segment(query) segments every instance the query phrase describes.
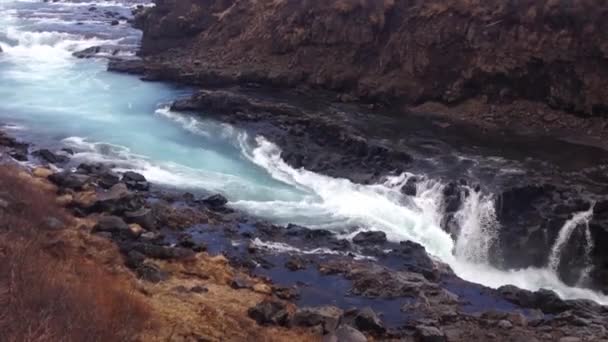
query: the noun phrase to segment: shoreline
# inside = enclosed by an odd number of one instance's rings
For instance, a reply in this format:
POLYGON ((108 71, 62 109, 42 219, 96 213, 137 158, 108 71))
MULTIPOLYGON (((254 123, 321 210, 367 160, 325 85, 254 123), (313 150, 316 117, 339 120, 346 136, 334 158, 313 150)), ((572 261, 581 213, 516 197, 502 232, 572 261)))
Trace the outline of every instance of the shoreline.
MULTIPOLYGON (((498 290, 492 290, 459 279, 445 266, 432 261, 421 246, 410 242, 398 244, 388 242, 383 234, 361 233, 351 242, 335 238, 331 232, 295 226, 278 227, 225 207, 226 201, 220 196, 201 198, 175 192, 147 191, 148 185, 136 173, 120 180, 106 167, 85 164, 75 173, 54 173, 48 169, 37 167, 31 171, 35 177, 49 178, 57 184, 59 199, 75 214, 97 221, 92 234, 113 241, 121 250, 127 266, 145 282, 178 284, 182 282, 189 283, 191 276, 183 275, 174 280, 164 268, 142 269, 142 258, 164 264, 163 260, 179 264, 201 254, 212 258, 224 255, 229 265, 258 281, 240 277, 228 279, 226 284, 236 290, 254 291, 262 289, 258 282, 265 283, 266 298, 257 306, 248 309, 248 316, 266 326, 286 326, 288 332, 300 325, 314 334, 337 334, 348 328, 350 334, 361 333, 378 338, 412 338, 425 342, 426 334, 443 338, 459 328, 459 338, 495 336, 499 338, 520 334, 543 336, 541 327, 563 322, 560 313, 573 312, 573 320, 580 305, 600 319, 600 306, 578 300, 563 301, 549 291, 530 292, 506 286, 498 290), (277 311, 295 304, 286 321, 277 318, 277 311), (319 319, 345 321, 340 325, 329 326, 323 323, 319 332, 319 319), (305 251, 327 247, 327 254, 309 254, 305 251), (361 260, 353 256, 359 253, 375 259, 361 260), (325 305, 337 305, 329 316, 325 305), (159 225, 172 226, 169 230, 153 228, 159 225), (409 315, 425 317, 417 320, 406 319, 409 315), (494 328, 478 329, 487 324, 494 328), (539 307, 545 314, 539 316, 539 307), (327 288, 327 282, 335 284, 327 288), (507 324, 514 328, 505 329, 507 324)), ((3 146, 21 146, 4 135, 3 146)))

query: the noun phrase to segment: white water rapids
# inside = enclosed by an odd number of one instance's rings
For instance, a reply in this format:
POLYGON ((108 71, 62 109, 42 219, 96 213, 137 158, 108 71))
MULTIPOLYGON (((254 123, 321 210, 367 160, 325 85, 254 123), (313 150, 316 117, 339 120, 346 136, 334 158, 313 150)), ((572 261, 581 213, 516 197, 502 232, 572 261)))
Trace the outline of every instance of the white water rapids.
MULTIPOLYGON (((547 267, 505 271, 494 268, 487 262, 490 249, 500 228, 497 222, 493 196, 472 191, 456 215, 461 234, 455 241, 439 226, 444 214, 442 206, 443 184, 422 175, 404 174, 374 185, 362 185, 301 169, 294 169, 282 160, 280 148, 261 136, 251 137, 229 125, 203 118, 194 118, 169 111, 164 103, 184 92, 166 85, 140 82, 136 77, 106 73, 103 60, 78 60, 70 55, 74 51, 101 44, 130 44, 123 36, 138 37, 138 33, 123 24, 113 28, 100 18, 87 18, 88 4, 38 3, 0 0, 0 68, 0 120, 11 128, 19 128, 26 138, 65 145, 76 149, 75 161, 98 161, 114 164, 117 170, 132 170, 140 172, 153 182, 182 189, 202 189, 224 193, 231 201, 230 206, 283 224, 292 223, 331 230, 348 237, 356 233, 347 228, 356 227, 368 230, 382 230, 392 241, 411 240, 424 246, 430 254, 451 266, 460 278, 495 288, 509 283, 528 290, 551 289, 564 298, 584 298, 608 304, 608 297, 587 289, 568 286, 558 279, 555 270, 560 258, 560 251, 572 232, 590 217, 590 213, 578 214, 563 227, 551 255, 551 262, 547 267), (421 180, 415 197, 405 196, 400 190, 412 175, 421 180)), ((129 8, 116 3, 98 3, 98 7, 128 12, 129 8)))

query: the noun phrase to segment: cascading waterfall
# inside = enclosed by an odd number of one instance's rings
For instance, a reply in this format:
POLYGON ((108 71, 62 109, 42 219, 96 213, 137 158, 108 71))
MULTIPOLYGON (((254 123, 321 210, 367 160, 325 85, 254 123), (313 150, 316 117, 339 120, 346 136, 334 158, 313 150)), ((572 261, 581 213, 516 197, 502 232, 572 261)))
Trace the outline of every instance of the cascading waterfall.
MULTIPOLYGON (((97 161, 115 165, 119 171, 132 170, 140 172, 153 182, 186 190, 210 190, 224 193, 231 200, 230 205, 281 224, 292 223, 332 230, 344 236, 352 236, 354 228, 384 231, 392 241, 412 240, 423 245, 430 254, 449 265, 461 278, 493 287, 511 284, 530 290, 549 288, 566 298, 585 298, 608 304, 607 298, 590 290, 570 287, 560 281, 552 268, 515 270, 507 271, 497 269, 488 264, 488 256, 500 227, 496 221, 493 196, 470 190, 455 218, 461 230, 456 241, 441 228, 444 184, 422 175, 405 174, 389 178, 382 184, 362 185, 301 169, 291 168, 281 157, 281 149, 263 137, 251 137, 229 125, 170 112, 161 104, 183 93, 163 84, 141 82, 137 78, 105 72, 105 63, 96 60, 78 61, 70 55, 75 50, 103 43, 121 43, 113 30, 132 30, 102 23, 99 27, 107 32, 106 37, 97 38, 75 33, 64 33, 48 30, 36 18, 22 23, 13 9, 2 6, 10 2, 0 0, 0 44, 5 52, 0 55, 0 118, 5 123, 21 127, 27 138, 54 137, 54 143, 71 146, 76 150, 74 162, 97 161), (414 176, 418 179, 416 196, 405 196, 400 189, 414 176)), ((78 6, 73 4, 30 2, 27 14, 56 7, 61 11, 61 6, 78 6)), ((566 241, 576 225, 562 229, 566 241)), ((554 246, 558 259, 561 245, 554 246)), ((79 27, 70 22, 66 30, 79 27)), ((90 6, 83 3, 83 13, 90 6)), ((49 20, 46 11, 42 19, 49 20)))
MULTIPOLYGON (((553 246, 550 253, 548 267, 557 272, 561 261, 562 251, 569 240, 572 234, 577 227, 585 226, 585 234, 590 236, 586 239, 591 240, 590 233, 586 233, 589 231, 589 222, 593 214, 593 205, 590 209, 584 212, 577 213, 563 225, 553 246)), ((592 243, 587 242, 589 252, 592 243)))
POLYGON ((479 191, 469 188, 468 191, 469 195, 465 199, 461 209, 456 214, 456 219, 460 229, 460 233, 457 238, 454 254, 460 259, 475 263, 487 263, 490 258, 490 250, 497 238, 499 224, 496 218, 496 212, 493 197, 489 195, 484 195, 479 191))

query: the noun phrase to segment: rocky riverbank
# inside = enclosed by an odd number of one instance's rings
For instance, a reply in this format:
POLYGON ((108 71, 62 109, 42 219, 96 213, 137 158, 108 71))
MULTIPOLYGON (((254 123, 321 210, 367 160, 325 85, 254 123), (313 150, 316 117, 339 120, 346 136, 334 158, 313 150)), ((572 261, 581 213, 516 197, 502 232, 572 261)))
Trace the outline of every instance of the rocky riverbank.
MULTIPOLYGON (((338 238, 331 232, 290 225, 286 227, 275 226, 229 208, 221 195, 198 196, 165 190, 147 182, 144 176, 132 172, 114 173, 108 165, 94 164, 69 165, 71 150, 36 150, 4 134, 2 140, 3 156, 11 156, 48 166, 36 167, 30 171, 32 178, 55 195, 58 203, 68 209, 82 224, 74 228, 90 248, 111 240, 121 255, 119 264, 112 262, 106 266, 132 279, 134 288, 151 308, 151 315, 164 322, 157 328, 172 339, 245 340, 244 332, 270 340, 299 340, 362 341, 369 340, 468 341, 472 339, 596 341, 606 337, 605 326, 608 320, 604 307, 585 300, 563 301, 550 291, 528 292, 509 286, 493 290, 458 279, 447 266, 429 257, 424 248, 413 242, 390 243, 383 232, 361 232, 350 241, 338 238), (66 171, 51 171, 58 167, 66 171)), ((114 253, 105 246, 102 252, 96 246, 91 253, 114 253)))
POLYGON ((608 9, 602 1, 591 0, 568 3, 544 0, 520 2, 458 0, 447 3, 439 1, 342 1, 329 3, 322 1, 303 2, 285 1, 157 1, 157 6, 139 13, 135 22, 144 32, 141 54, 145 57, 148 76, 208 87, 242 84, 259 84, 278 88, 293 87, 308 92, 314 89, 332 90, 339 101, 397 105, 402 103, 401 111, 430 111, 469 121, 485 127, 513 127, 538 133, 549 130, 572 139, 603 145, 606 137, 606 123, 603 119, 583 120, 576 118, 603 117, 606 111, 607 50, 603 17, 608 9))

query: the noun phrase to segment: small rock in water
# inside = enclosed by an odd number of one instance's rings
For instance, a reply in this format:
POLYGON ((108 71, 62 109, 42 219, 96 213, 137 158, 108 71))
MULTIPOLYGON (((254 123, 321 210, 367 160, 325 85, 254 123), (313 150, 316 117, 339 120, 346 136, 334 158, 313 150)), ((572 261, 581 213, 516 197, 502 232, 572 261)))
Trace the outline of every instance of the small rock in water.
POLYGON ((216 194, 202 200, 202 202, 212 208, 218 208, 222 207, 228 203, 228 201, 223 195, 217 194, 216 194))
POLYGON ((58 164, 65 163, 69 161, 69 158, 66 156, 56 154, 47 149, 40 149, 42 150, 35 151, 33 154, 38 157, 39 157, 49 163, 54 164, 58 164))

